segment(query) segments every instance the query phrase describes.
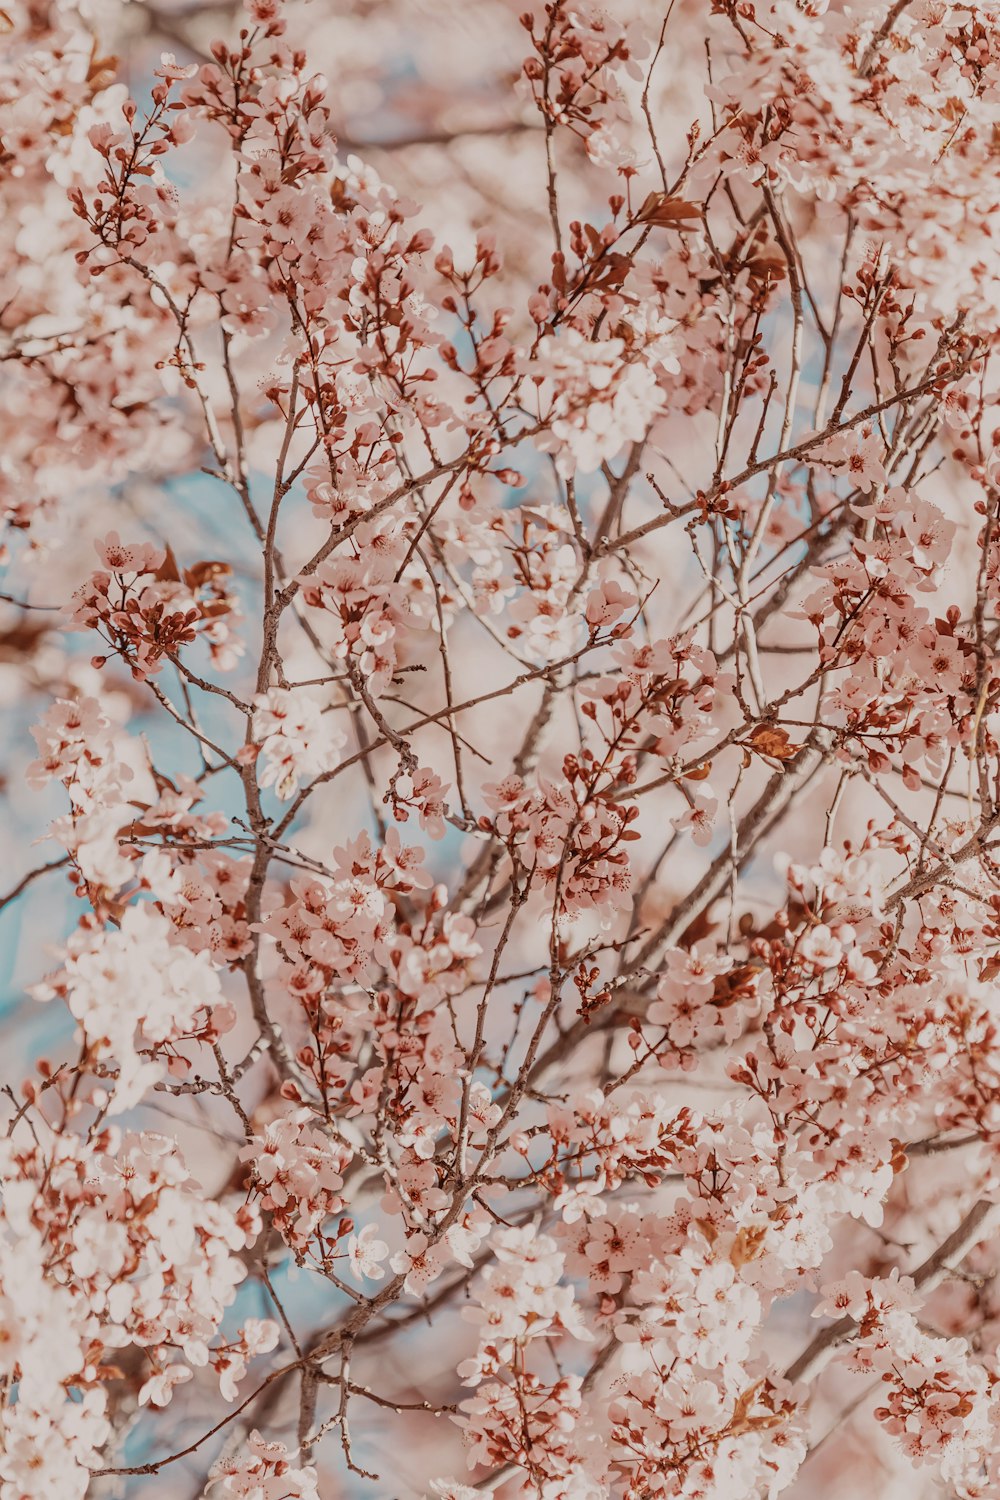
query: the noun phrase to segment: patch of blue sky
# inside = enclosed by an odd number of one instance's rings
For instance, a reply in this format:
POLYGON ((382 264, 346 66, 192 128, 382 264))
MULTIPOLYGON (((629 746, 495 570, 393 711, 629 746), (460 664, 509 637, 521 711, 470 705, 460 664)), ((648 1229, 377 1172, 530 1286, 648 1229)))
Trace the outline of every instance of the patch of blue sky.
MULTIPOLYGON (((299 1267, 292 1256, 279 1244, 280 1259, 268 1267, 269 1280, 295 1335, 316 1327, 318 1314, 325 1323, 334 1323, 355 1304, 331 1282, 304 1267, 299 1267)), ((262 1279, 248 1279, 238 1288, 236 1299, 225 1315, 220 1331, 224 1337, 233 1337, 241 1325, 250 1317, 281 1321, 275 1303, 262 1279)), ((345 1259, 337 1268, 347 1284, 353 1281, 345 1259)), ((281 1345, 287 1347, 287 1335, 282 1328, 281 1345)), ((251 1388, 252 1371, 245 1388, 251 1388)), ((346 1240, 341 1248, 346 1251, 346 1240)))
MULTIPOLYGON (((164 512, 170 515, 172 529, 178 512, 196 522, 199 545, 202 549, 215 547, 236 569, 258 579, 260 572, 260 544, 232 486, 210 474, 197 470, 163 480, 161 484, 164 512)), ((259 507, 273 485, 273 478, 253 473, 250 477, 251 496, 259 507)), ((295 492, 290 490, 287 504, 295 504, 295 492)), ((156 516, 148 518, 155 528, 156 516)))
MULTIPOLYGON (((206 136, 213 135, 218 142, 224 138, 213 127, 200 121, 199 128, 192 140, 168 152, 159 159, 159 165, 167 182, 179 190, 196 190, 205 177, 204 165, 206 136)), ((154 108, 152 96, 153 85, 160 81, 155 78, 153 68, 159 65, 159 55, 150 52, 143 57, 144 66, 137 68, 127 58, 128 91, 138 107, 137 126, 148 118, 154 108)), ((189 66, 195 59, 181 47, 176 61, 182 66, 189 66)), ((174 84, 171 99, 176 102, 183 85, 174 84)))
MULTIPOLYGON (((26 985, 34 981, 55 961, 55 950, 74 928, 78 905, 63 871, 55 870, 40 877, 0 911, 0 1014, 8 1016, 24 999, 26 985)), ((46 789, 6 799, 6 834, 9 848, 28 851, 21 864, 7 867, 0 894, 13 889, 29 870, 57 861, 65 851, 53 840, 42 839, 50 821, 65 812, 65 795, 60 785, 51 785, 46 789)), ((28 729, 28 713, 5 716, 3 739, 6 763, 13 766, 12 781, 23 782, 23 772, 36 753, 28 729)), ((39 1016, 48 1017, 40 1029, 50 1031, 57 1007, 40 1009, 39 1016)), ((23 1036, 19 1031, 18 1046, 22 1045, 23 1036)))
POLYGON ((393 93, 409 84, 420 82, 420 74, 412 52, 403 47, 399 52, 380 61, 379 79, 380 95, 377 103, 370 109, 355 111, 348 120, 351 133, 373 146, 386 145, 405 139, 412 134, 412 118, 394 105, 393 93))

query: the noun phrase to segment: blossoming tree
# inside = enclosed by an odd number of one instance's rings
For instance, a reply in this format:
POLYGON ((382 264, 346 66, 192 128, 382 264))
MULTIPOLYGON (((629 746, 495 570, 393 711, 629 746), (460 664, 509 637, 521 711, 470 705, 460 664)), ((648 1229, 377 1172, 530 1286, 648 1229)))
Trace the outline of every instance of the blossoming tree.
POLYGON ((0 16, 0 489, 5 577, 0 619, 10 879, 1 933, 31 936, 30 1008, 47 1022, 22 1062, 10 1009, 0 1125, 0 1500, 133 1497, 743 1500, 770 1495, 1000 1497, 1000 248, 1000 4, 995 0, 539 0, 384 0, 250 0, 246 11, 67 0, 8 0, 0 16))

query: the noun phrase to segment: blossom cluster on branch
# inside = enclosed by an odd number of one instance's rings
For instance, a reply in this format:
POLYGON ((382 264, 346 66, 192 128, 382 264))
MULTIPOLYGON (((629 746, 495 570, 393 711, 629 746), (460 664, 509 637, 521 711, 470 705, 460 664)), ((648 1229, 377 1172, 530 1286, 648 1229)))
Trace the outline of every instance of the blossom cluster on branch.
POLYGON ((0 941, 21 930, 4 1031, 12 1042, 0 1084, 0 1500, 224 1500, 753 1500, 850 1494, 1000 1500, 1000 76, 1000 0, 536 0, 255 1, 189 8, 139 0, 8 0, 0 15, 0 636, 5 842, 11 866, 0 941))

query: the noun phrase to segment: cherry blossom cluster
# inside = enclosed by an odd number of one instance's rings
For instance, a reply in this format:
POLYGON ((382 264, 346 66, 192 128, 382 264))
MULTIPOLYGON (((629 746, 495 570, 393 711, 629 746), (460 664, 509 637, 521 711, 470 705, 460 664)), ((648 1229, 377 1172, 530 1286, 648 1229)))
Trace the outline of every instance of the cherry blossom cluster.
POLYGON ((89 1492, 301 1500, 348 1492, 417 1500, 744 1500, 870 1491, 991 1500, 1000 1495, 1000 1153, 1000 230, 995 189, 1000 120, 1000 7, 995 0, 712 0, 435 4, 262 0, 183 8, 103 0, 6 0, 0 15, 0 696, 4 712, 5 1072, 0 1081, 0 1500, 80 1500, 89 1492))
POLYGON ((205 1202, 195 1187, 174 1143, 162 1136, 105 1130, 86 1137, 51 1130, 19 1147, 9 1137, 2 1148, 5 1185, 2 1241, 2 1295, 5 1328, 3 1376, 18 1385, 19 1400, 3 1410, 3 1476, 10 1493, 18 1493, 18 1476, 26 1468, 59 1493, 84 1496, 97 1449, 108 1439, 109 1392, 128 1377, 117 1361, 127 1364, 129 1350, 142 1350, 143 1379, 137 1395, 139 1405, 167 1406, 177 1385, 192 1380, 195 1369, 211 1365, 221 1375, 224 1398, 233 1401, 247 1361, 232 1355, 239 1347, 247 1355, 274 1347, 274 1325, 249 1321, 236 1344, 214 1343, 224 1314, 247 1272, 238 1254, 257 1237, 260 1221, 246 1205, 205 1202))
POLYGON ((287 689, 271 688, 268 692, 257 696, 253 723, 264 765, 257 781, 262 788, 274 784, 278 798, 286 800, 293 796, 300 782, 333 769, 344 740, 336 726, 324 723, 321 704, 305 691, 293 692, 287 689))
POLYGON ((311 1466, 299 1467, 289 1461, 288 1450, 282 1442, 266 1442, 257 1431, 249 1433, 244 1449, 236 1454, 221 1459, 212 1466, 206 1493, 215 1496, 233 1497, 239 1500, 294 1500, 316 1500, 318 1494, 315 1469, 311 1466))
MULTIPOLYGON (((129 662, 133 676, 140 680, 159 671, 164 659, 176 658, 181 649, 201 637, 209 643, 213 660, 220 669, 233 665, 235 655, 230 625, 235 601, 225 590, 224 580, 231 571, 228 564, 213 562, 201 563, 179 575, 175 561, 166 552, 148 544, 124 545, 113 532, 97 548, 106 571, 95 572, 73 597, 72 623, 95 630, 113 651, 129 662)), ((104 665, 102 657, 95 658, 95 665, 104 665)))

